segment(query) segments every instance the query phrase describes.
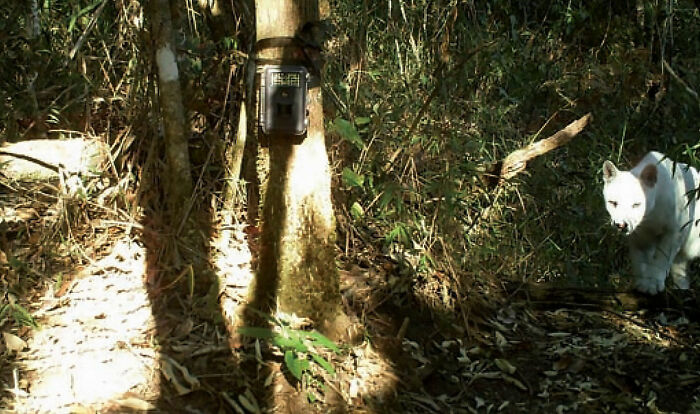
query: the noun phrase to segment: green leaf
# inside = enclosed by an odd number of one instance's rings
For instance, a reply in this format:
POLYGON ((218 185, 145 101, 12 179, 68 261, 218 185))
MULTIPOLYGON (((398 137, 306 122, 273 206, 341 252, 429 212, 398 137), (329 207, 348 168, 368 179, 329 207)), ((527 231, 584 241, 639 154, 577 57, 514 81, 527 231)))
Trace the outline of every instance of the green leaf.
POLYGON ((298 338, 293 338, 280 336, 276 336, 271 339, 271 343, 276 346, 284 350, 288 349, 292 349, 298 352, 308 352, 309 348, 298 338))
POLYGON ((290 372, 297 380, 301 380, 303 373, 309 369, 309 360, 299 358, 292 350, 286 350, 284 357, 285 364, 290 372))
POLYGON ((359 220, 363 218, 364 216, 364 210, 362 206, 357 202, 355 202, 351 205, 350 209, 350 213, 355 220, 359 220))
POLYGON ((336 372, 333 366, 326 359, 321 356, 317 354, 311 354, 311 356, 314 360, 315 361, 331 375, 335 375, 336 372))
POLYGON ((354 145, 359 149, 364 149, 364 143, 354 125, 350 122, 344 119, 340 118, 335 118, 333 125, 334 129, 338 132, 341 137, 342 138, 347 141, 354 145))
POLYGON ((72 16, 71 17, 69 24, 68 31, 72 32, 75 27, 75 26, 77 19, 89 12, 103 2, 101 1, 103 0, 97 0, 90 5, 82 9, 77 13, 72 16))
POLYGON ((346 186, 353 187, 362 187, 364 183, 364 175, 355 172, 349 168, 345 167, 343 170, 342 175, 343 180, 346 186))
POLYGON ((371 118, 367 117, 357 117, 359 118, 355 118, 355 124, 358 126, 366 125, 370 123, 371 122, 371 118))
POLYGON ((7 313, 8 313, 10 309, 10 305, 6 304, 0 306, 0 319, 4 318, 7 313))
POLYGON ((400 191, 400 187, 394 183, 385 183, 385 187, 381 195, 379 202, 379 211, 384 212, 387 208, 394 200, 396 194, 400 191))
POLYGON ((269 328, 253 327, 241 327, 238 329, 238 333, 248 336, 261 339, 270 339, 274 338, 277 334, 269 328))
POLYGON ((314 346, 318 346, 320 345, 336 353, 340 353, 340 350, 336 344, 331 340, 319 332, 317 331, 307 332, 307 337, 311 339, 314 346))
POLYGON ((229 37, 224 37, 222 40, 222 45, 223 43, 225 49, 235 49, 238 47, 238 43, 236 38, 228 36, 229 37))
POLYGON ((5 314, 9 312, 17 324, 21 326, 30 326, 34 328, 38 328, 38 324, 30 313, 25 309, 21 306, 17 304, 11 304, 1 309, 0 312, 0 319, 5 314))
POLYGON ((411 237, 409 232, 407 228, 403 223, 398 223, 394 228, 387 237, 388 241, 391 242, 395 241, 407 247, 410 247, 411 237))

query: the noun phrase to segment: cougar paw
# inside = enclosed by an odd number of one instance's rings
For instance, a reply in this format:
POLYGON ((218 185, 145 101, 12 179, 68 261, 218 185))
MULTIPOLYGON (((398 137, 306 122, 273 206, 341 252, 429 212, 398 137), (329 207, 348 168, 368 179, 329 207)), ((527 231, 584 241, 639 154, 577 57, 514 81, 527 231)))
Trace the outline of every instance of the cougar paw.
POLYGON ((640 278, 635 280, 635 288, 639 291, 647 294, 654 295, 661 292, 665 289, 665 283, 664 285, 665 278, 640 278))

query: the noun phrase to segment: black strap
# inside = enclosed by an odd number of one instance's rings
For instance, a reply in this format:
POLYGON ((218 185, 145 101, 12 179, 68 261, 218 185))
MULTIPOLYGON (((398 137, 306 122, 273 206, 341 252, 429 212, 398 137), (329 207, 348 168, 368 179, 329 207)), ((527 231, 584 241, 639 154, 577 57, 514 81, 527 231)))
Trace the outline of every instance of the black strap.
POLYGON ((320 68, 318 56, 320 56, 321 48, 316 44, 305 40, 298 36, 291 37, 289 36, 283 36, 281 37, 271 37, 258 40, 255 44, 254 52, 256 53, 262 50, 272 48, 277 48, 294 47, 299 49, 300 53, 300 59, 292 59, 288 58, 280 59, 270 59, 256 58, 256 64, 297 64, 305 66, 310 69, 311 74, 320 74, 320 68))
POLYGON ((255 51, 257 52, 261 50, 270 48, 279 47, 302 47, 304 46, 300 40, 296 37, 284 36, 286 37, 272 37, 258 40, 255 45, 255 51))

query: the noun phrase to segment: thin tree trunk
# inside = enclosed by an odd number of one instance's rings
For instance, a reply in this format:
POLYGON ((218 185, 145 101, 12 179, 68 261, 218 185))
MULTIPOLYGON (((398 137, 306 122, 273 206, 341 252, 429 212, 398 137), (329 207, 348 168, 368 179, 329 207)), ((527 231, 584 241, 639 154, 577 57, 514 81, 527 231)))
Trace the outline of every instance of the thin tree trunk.
MULTIPOLYGON (((246 66, 246 95, 245 102, 247 113, 246 111, 248 121, 247 126, 249 132, 244 147, 242 178, 246 183, 246 203, 247 221, 250 226, 257 226, 259 223, 260 192, 261 190, 261 176, 258 172, 258 157, 263 155, 262 151, 259 151, 258 139, 256 130, 257 124, 255 103, 255 62, 249 61, 246 66)), ((254 57, 252 50, 250 55, 254 57)))
POLYGON ((30 12, 27 16, 27 25, 26 23, 27 38, 31 41, 35 40, 39 36, 40 32, 40 28, 39 5, 38 0, 31 0, 30 5, 30 12))
POLYGON ((227 213, 224 219, 231 225, 232 216, 231 212, 244 200, 242 188, 243 184, 241 178, 241 174, 243 166, 245 150, 248 140, 248 111, 245 97, 240 104, 237 128, 235 132, 233 145, 227 148, 225 156, 225 161, 228 167, 227 172, 226 183, 223 196, 223 210, 227 213))
POLYGON ((164 132, 166 159, 168 171, 164 181, 168 200, 168 208, 172 225, 178 226, 186 213, 185 207, 193 189, 188 149, 188 132, 179 79, 179 73, 176 61, 170 4, 168 0, 154 0, 151 5, 151 20, 156 49, 155 56, 158 69, 158 80, 159 100, 164 132))
MULTIPOLYGON (((330 171, 324 136, 321 88, 315 87, 309 90, 309 123, 307 135, 300 144, 291 137, 277 137, 271 140, 269 150, 270 171, 263 204, 263 220, 260 261, 252 304, 269 311, 276 302, 280 311, 311 319, 331 336, 337 336, 337 330, 346 320, 340 311, 340 297, 338 273, 335 264, 335 224, 330 193, 330 171)), ((274 37, 293 36, 306 22, 319 20, 319 9, 317 0, 256 0, 256 31, 258 40, 274 37)), ((259 52, 258 58, 278 59, 295 53, 294 47, 265 49, 259 52)))

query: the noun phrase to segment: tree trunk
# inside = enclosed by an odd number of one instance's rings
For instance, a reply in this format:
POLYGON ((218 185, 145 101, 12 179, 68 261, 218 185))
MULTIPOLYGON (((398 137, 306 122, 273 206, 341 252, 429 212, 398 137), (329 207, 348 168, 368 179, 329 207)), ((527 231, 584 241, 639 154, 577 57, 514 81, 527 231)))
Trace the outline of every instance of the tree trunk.
POLYGON ((176 61, 170 4, 168 0, 153 0, 150 11, 153 35, 155 42, 155 56, 158 69, 158 83, 160 110, 162 115, 167 167, 168 171, 165 180, 165 188, 168 201, 168 209, 172 225, 177 226, 186 213, 185 207, 193 189, 188 149, 188 130, 182 98, 178 69, 176 61))
POLYGON ((39 36, 40 32, 40 26, 39 7, 38 0, 31 0, 30 5, 30 11, 27 16, 26 29, 27 38, 31 41, 35 40, 39 36))
MULTIPOLYGON (((241 198, 240 186, 241 188, 240 178, 244 155, 244 149, 246 144, 248 132, 247 123, 248 123, 247 116, 246 104, 245 99, 240 104, 238 121, 238 125, 235 134, 234 143, 226 151, 225 159, 228 166, 226 184, 223 196, 223 210, 227 212, 233 211, 237 203, 241 198)), ((230 219, 230 214, 226 219, 230 219)))
MULTIPOLYGON (((335 264, 335 223, 331 201, 330 182, 330 171, 324 136, 321 89, 317 86, 309 90, 309 123, 307 135, 300 144, 291 137, 276 137, 271 140, 269 148, 269 172, 263 205, 263 219, 261 241, 260 263, 254 289, 252 305, 269 312, 277 302, 279 311, 309 318, 329 335, 337 337, 339 326, 346 320, 340 311, 340 297, 338 273, 335 264)), ((256 0, 256 28, 257 40, 274 37, 293 36, 306 22, 319 20, 319 9, 317 0, 256 0)), ((258 58, 277 59, 299 52, 293 47, 263 49, 258 54, 258 58)))

